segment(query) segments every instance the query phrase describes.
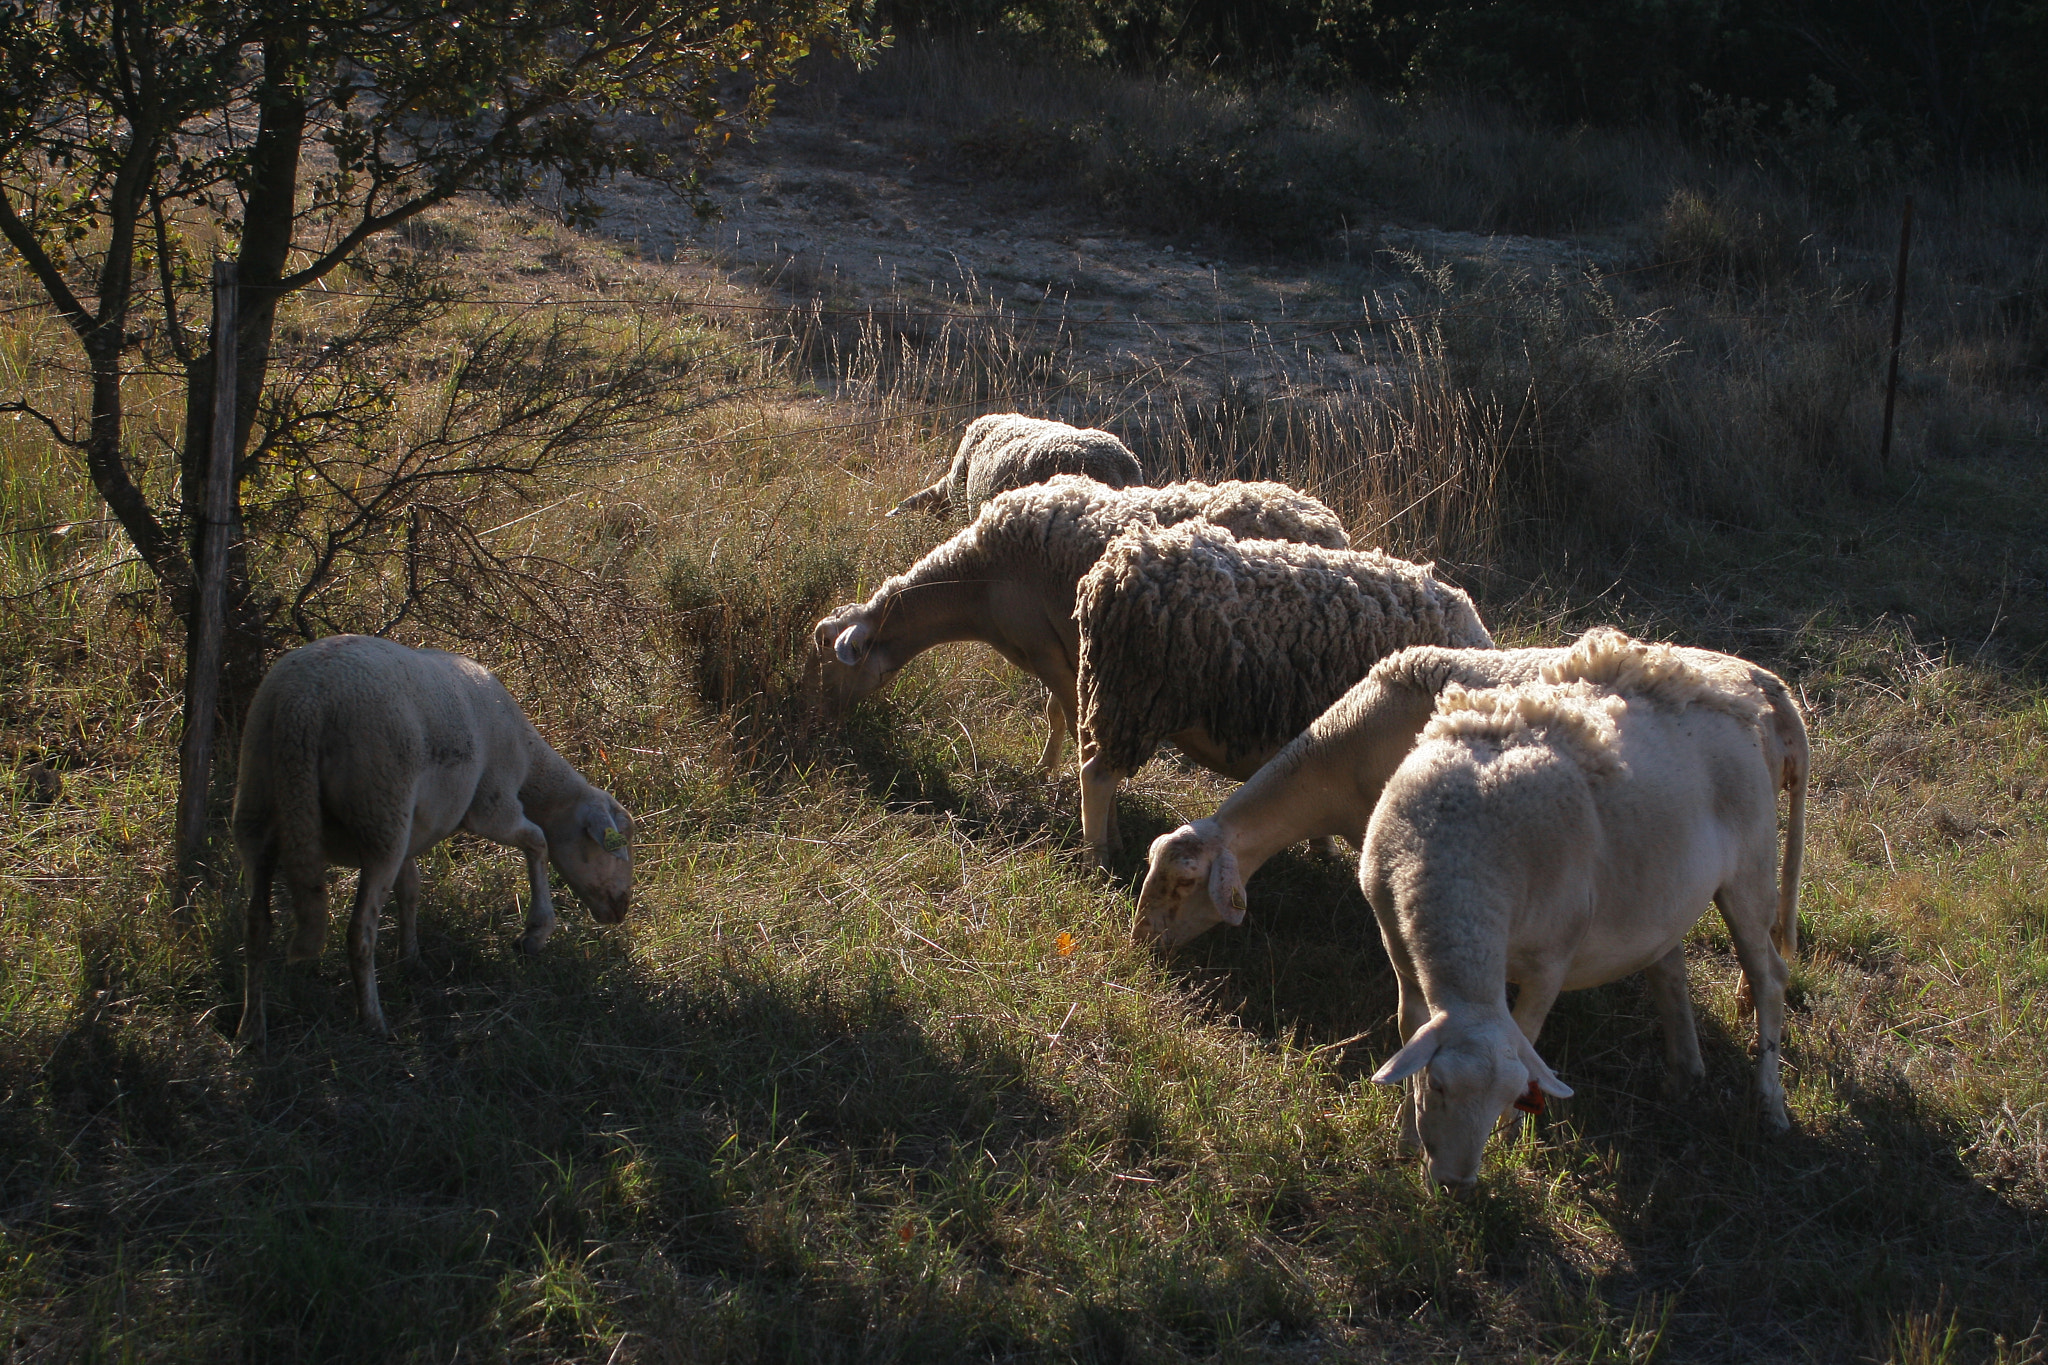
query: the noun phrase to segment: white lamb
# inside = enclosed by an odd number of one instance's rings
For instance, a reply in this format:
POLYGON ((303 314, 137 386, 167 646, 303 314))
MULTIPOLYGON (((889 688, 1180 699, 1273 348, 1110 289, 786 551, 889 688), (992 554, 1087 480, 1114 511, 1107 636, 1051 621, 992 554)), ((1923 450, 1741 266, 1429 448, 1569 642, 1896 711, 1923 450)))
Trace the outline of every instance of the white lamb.
POLYGON ((984 643, 1047 686, 1047 740, 1039 762, 1049 771, 1056 769, 1066 734, 1074 725, 1079 638, 1073 615, 1075 587, 1113 537, 1137 522, 1160 526, 1201 518, 1248 538, 1292 540, 1343 549, 1349 540, 1334 512, 1312 497, 1275 482, 1189 483, 1115 490, 1089 478, 1064 475, 993 498, 975 521, 902 574, 886 580, 867 602, 842 605, 813 629, 826 693, 837 705, 849 704, 887 686, 910 660, 936 644, 970 640, 984 643))
MULTIPOLYGON (((1342 836, 1360 844, 1382 790, 1432 715, 1439 696, 1452 683, 1474 690, 1543 680, 1543 670, 1566 662, 1570 647, 1496 650, 1419 646, 1390 655, 1209 815, 1154 840, 1133 926, 1133 937, 1169 948, 1186 942, 1220 923, 1240 924, 1246 915, 1245 883, 1267 859, 1299 840, 1342 836)), ((1755 664, 1708 650, 1677 648, 1681 659, 1767 710, 1770 720, 1761 737, 1765 770, 1773 785, 1790 791, 1776 936, 1782 954, 1795 954, 1805 797, 1810 773, 1810 746, 1799 708, 1782 679, 1755 664)))
POLYGON ((246 998, 238 1038, 258 1043, 264 1035, 263 969, 271 928, 270 893, 273 874, 282 873, 296 922, 286 961, 317 958, 327 933, 326 868, 333 863, 361 869, 349 926, 349 956, 362 1023, 381 1036, 389 1032, 378 998, 374 959, 378 912, 396 885, 403 955, 417 955, 418 855, 459 829, 525 852, 532 895, 521 948, 537 952, 555 928, 546 864, 551 861, 600 923, 616 923, 627 914, 631 887, 630 816, 610 795, 592 786, 545 743, 498 680, 471 659, 435 650, 415 650, 375 637, 344 635, 319 640, 279 658, 256 691, 244 730, 233 821, 235 839, 251 881, 246 946, 246 998))
POLYGON ((1079 716, 1080 778, 1085 835, 1099 860, 1105 860, 1117 841, 1114 798, 1117 785, 1169 739, 1188 757, 1224 775, 1244 780, 1302 731, 1386 655, 1413 644, 1491 647, 1490 636, 1465 592, 1437 580, 1432 568, 1372 551, 1335 550, 1272 541, 1238 540, 1227 530, 1200 521, 1164 529, 1137 526, 1112 542, 1078 587, 1075 614, 1080 629, 1079 716))
POLYGON ((1646 645, 1611 630, 1595 630, 1538 681, 1476 691, 1447 685, 1419 741, 1390 778, 1368 825, 1360 875, 1399 981, 1402 1048, 1373 1077, 1384 1084, 1414 1080, 1402 1107, 1403 1140, 1421 1142, 1431 1182, 1456 1189, 1474 1184, 1488 1134, 1503 1113, 1571 1095, 1533 1046, 1556 995, 1645 970, 1661 1013, 1670 1068, 1691 1078, 1703 1074, 1685 976, 1683 939, 1711 898, 1722 911, 1756 1004, 1759 1047, 1755 1082, 1767 1130, 1789 1127, 1779 1070, 1786 966, 1772 940, 1777 919, 1775 785, 1761 754, 1771 717, 1749 688, 1728 689, 1668 646, 1646 645))
POLYGON ((969 423, 947 473, 935 483, 903 500, 888 515, 938 511, 947 507, 969 521, 976 517, 988 500, 1003 492, 1044 482, 1059 474, 1084 476, 1116 489, 1143 483, 1143 471, 1129 449, 1110 432, 1012 413, 986 415, 969 423))

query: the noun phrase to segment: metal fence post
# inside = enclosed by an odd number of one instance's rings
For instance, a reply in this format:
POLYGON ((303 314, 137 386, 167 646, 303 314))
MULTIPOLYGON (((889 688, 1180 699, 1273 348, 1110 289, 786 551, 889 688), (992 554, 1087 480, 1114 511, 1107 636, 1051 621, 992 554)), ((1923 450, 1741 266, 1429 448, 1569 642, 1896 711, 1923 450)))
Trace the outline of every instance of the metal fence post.
POLYGON ((1880 452, 1881 466, 1886 470, 1890 469, 1894 410, 1898 380, 1899 355, 1901 347, 1904 307, 1914 203, 1913 196, 1909 193, 1904 199, 1901 235, 1894 292, 1894 302, 1888 373, 1880 452))

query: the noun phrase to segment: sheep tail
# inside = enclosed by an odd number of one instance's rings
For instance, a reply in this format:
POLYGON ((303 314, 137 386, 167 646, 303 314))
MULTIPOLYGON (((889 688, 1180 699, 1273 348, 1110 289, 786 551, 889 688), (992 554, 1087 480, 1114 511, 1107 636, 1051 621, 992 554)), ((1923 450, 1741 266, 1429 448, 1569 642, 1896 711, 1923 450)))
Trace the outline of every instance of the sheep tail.
POLYGON ((950 475, 902 500, 886 515, 891 517, 936 510, 948 500, 950 475))
POLYGON ((1790 793, 1788 816, 1781 870, 1778 913, 1773 937, 1781 957, 1790 964, 1798 952, 1798 897, 1802 872, 1806 796, 1809 782, 1809 764, 1796 755, 1788 755, 1785 765, 1790 793))

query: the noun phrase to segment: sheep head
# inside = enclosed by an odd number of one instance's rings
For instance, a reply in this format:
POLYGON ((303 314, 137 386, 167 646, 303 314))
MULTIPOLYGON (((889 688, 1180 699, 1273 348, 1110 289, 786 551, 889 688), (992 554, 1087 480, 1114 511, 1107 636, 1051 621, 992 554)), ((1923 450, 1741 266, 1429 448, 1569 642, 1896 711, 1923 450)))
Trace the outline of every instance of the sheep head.
POLYGON ((1148 873, 1142 886, 1132 930, 1134 940, 1169 948, 1189 941, 1220 923, 1242 924, 1247 909, 1243 883, 1235 856, 1228 847, 1223 831, 1213 820, 1201 820, 1161 836, 1151 844, 1148 873))
POLYGON ((608 924, 622 921, 629 909, 633 867, 630 843, 633 825, 630 814, 609 794, 592 788, 584 799, 574 805, 558 827, 543 826, 548 838, 550 859, 577 896, 598 922, 608 924))
POLYGON ((1467 1191, 1476 1183, 1485 1144, 1498 1119, 1518 1105, 1533 1107, 1529 1093, 1565 1098, 1574 1093, 1548 1068, 1502 1004, 1498 1013, 1458 1021, 1448 1014, 1436 1014, 1371 1078, 1380 1084, 1396 1085, 1420 1075, 1414 1090, 1417 1124, 1430 1183, 1456 1192, 1467 1191))
POLYGON ((841 607, 818 622, 813 631, 814 647, 821 664, 823 685, 827 696, 836 707, 845 707, 885 687, 894 677, 900 666, 893 664, 886 649, 877 647, 875 625, 868 604, 852 603, 841 607))

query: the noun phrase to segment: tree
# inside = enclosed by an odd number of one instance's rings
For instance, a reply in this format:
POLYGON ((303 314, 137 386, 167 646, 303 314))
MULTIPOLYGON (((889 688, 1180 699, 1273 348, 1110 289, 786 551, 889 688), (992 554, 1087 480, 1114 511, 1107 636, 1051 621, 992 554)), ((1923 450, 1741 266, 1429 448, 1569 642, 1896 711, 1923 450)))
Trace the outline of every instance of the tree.
POLYGON ((478 190, 511 201, 544 180, 559 188, 570 219, 595 218, 592 188, 621 171, 660 180, 703 205, 698 176, 738 125, 765 117, 776 82, 815 44, 858 47, 841 0, 464 0, 0 0, 0 230, 77 342, 87 378, 84 428, 22 399, 1 406, 34 418, 80 457, 86 475, 189 627, 213 420, 214 337, 199 330, 209 248, 237 260, 242 300, 236 331, 234 543, 228 582, 227 696, 245 698, 260 666, 262 624, 273 609, 251 577, 242 494, 260 458, 292 445, 292 432, 270 431, 250 449, 264 404, 280 302, 360 257, 366 243, 453 196, 478 190), (182 375, 187 404, 173 481, 124 429, 124 397, 140 368, 166 364, 182 375))

